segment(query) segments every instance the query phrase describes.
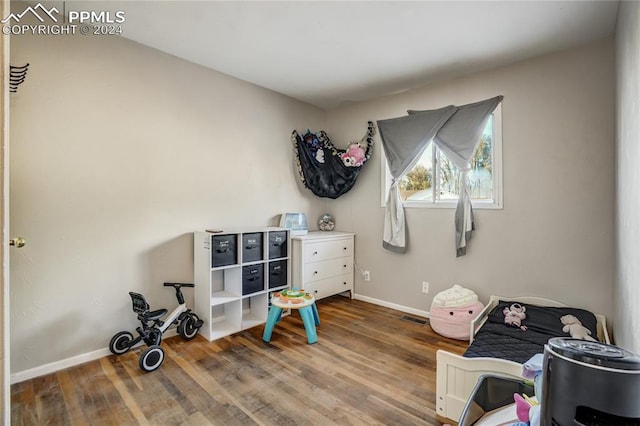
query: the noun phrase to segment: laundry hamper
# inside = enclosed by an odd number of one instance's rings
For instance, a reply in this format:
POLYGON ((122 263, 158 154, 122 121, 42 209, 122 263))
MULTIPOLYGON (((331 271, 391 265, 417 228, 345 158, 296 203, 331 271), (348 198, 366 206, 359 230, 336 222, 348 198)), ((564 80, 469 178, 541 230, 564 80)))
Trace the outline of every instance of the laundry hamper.
POLYGON ((471 290, 455 284, 453 287, 437 294, 433 299, 430 311, 430 325, 435 332, 443 336, 460 340, 468 340, 470 336, 470 323, 480 312, 485 307, 478 299, 477 295, 471 290))

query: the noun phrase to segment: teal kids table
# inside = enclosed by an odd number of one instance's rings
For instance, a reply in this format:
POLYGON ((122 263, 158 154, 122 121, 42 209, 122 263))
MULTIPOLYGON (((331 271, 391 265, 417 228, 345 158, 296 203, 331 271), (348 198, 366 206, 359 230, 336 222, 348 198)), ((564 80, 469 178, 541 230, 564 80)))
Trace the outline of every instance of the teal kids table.
POLYGON ((270 342, 274 326, 280 321, 283 309, 293 309, 298 310, 303 322, 307 336, 308 343, 311 344, 317 342, 317 337, 316 326, 320 326, 320 322, 314 296, 301 290, 294 289, 292 290, 286 290, 279 293, 275 293, 271 300, 271 304, 265 326, 263 337, 264 342, 270 342))

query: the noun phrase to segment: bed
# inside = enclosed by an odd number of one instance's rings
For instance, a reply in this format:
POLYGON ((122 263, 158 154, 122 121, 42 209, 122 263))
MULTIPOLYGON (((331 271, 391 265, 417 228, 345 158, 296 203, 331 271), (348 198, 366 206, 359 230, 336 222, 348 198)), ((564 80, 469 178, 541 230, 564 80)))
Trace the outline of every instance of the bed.
MULTIPOLYGON (((508 377, 521 378, 522 364, 534 354, 542 351, 544 342, 555 335, 568 337, 568 333, 562 333, 562 323, 551 329, 545 321, 538 325, 534 319, 538 317, 538 312, 555 316, 565 313, 575 314, 586 323, 590 320, 581 312, 588 312, 548 299, 536 297, 507 297, 491 296, 489 303, 470 324, 470 346, 464 356, 441 350, 437 351, 436 413, 440 418, 457 422, 463 410, 465 404, 479 377, 484 374, 494 374, 508 377), (498 318, 497 313, 502 312, 502 308, 513 303, 520 303, 527 307, 529 314, 523 324, 530 326, 526 331, 514 327, 510 329, 504 323, 498 324, 499 320, 503 322, 504 316, 498 318), (497 333, 502 340, 501 347, 505 348, 520 345, 531 346, 515 353, 504 354, 512 351, 498 351, 494 348, 475 350, 487 335, 497 333), (535 331, 533 342, 517 338, 521 336, 533 336, 535 331)), ((584 324, 594 330, 594 338, 602 342, 610 343, 605 316, 593 313, 595 324, 584 324)))

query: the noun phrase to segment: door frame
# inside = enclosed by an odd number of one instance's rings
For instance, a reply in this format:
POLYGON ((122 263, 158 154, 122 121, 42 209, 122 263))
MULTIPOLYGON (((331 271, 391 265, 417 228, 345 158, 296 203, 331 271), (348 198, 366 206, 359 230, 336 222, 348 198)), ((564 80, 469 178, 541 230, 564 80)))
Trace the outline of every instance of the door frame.
MULTIPOLYGON (((0 370, 0 380, 1 384, 0 393, 1 400, 0 405, 1 422, 5 425, 10 425, 10 352, 9 348, 10 334, 10 320, 9 307, 10 303, 9 282, 9 188, 9 157, 8 153, 9 143, 9 82, 10 66, 9 62, 10 56, 10 36, 2 34, 0 44, 1 52, 1 74, 2 80, 0 92, 0 114, 2 124, 0 134, 0 186, 2 193, 2 200, 0 206, 0 223, 1 229, 0 233, 2 240, 0 244, 0 301, 2 310, 0 314, 0 358, 2 366, 0 370)), ((1 13, 3 17, 8 15, 10 11, 10 0, 2 0, 1 13)))

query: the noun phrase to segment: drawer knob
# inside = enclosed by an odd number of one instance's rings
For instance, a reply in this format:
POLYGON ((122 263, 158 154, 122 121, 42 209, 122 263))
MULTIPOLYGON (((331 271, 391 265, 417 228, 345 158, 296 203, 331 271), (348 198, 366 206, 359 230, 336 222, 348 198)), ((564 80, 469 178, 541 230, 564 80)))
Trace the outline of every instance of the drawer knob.
POLYGON ((318 290, 316 290, 313 292, 317 294, 318 292, 318 290))
POLYGON ((343 282, 343 285, 347 285, 347 282, 343 282))
POLYGON ((347 247, 343 247, 343 250, 347 250, 347 247))
POLYGON ((317 255, 318 253, 319 252, 315 251, 314 250, 313 255, 317 255))
POLYGON ((346 264, 342 266, 346 268, 348 266, 346 264))
POLYGON ((318 273, 318 271, 314 271, 313 274, 313 275, 317 275, 318 273))

